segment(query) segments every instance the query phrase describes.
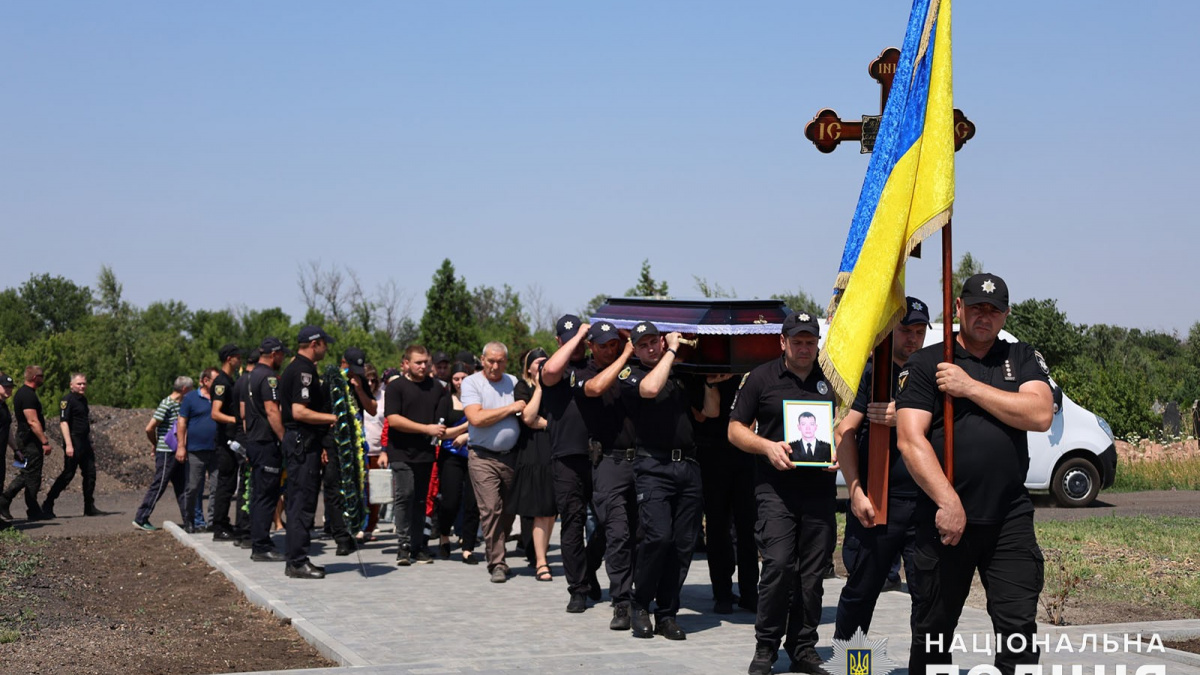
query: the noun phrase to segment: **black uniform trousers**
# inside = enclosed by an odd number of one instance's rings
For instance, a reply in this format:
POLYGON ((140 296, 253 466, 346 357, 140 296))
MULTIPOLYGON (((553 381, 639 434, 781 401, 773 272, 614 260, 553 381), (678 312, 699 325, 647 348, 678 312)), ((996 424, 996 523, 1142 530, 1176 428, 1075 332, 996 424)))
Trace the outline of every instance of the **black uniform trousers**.
POLYGON ((279 444, 272 442, 263 444, 247 441, 245 445, 247 452, 247 461, 251 468, 251 496, 249 508, 249 532, 252 544, 252 551, 256 553, 265 553, 275 549, 270 537, 276 507, 280 496, 283 459, 279 444))
POLYGON ((914 556, 917 574, 909 582, 910 588, 917 587, 922 600, 915 610, 909 673, 925 673, 927 665, 952 663, 948 650, 977 569, 984 588, 995 634, 999 635, 1005 649, 997 650, 994 665, 1003 675, 1013 675, 1018 664, 1038 664, 1039 656, 1033 645, 1038 598, 1044 582, 1044 559, 1036 540, 1032 513, 1010 518, 999 524, 977 525, 968 524, 959 543, 953 547, 942 544, 931 514, 920 513, 914 556), (1007 637, 1014 634, 1025 635, 1026 650, 1019 652, 1007 651, 1007 637))
POLYGON ((635 537, 638 521, 638 513, 633 463, 624 450, 605 450, 599 462, 593 469, 593 500, 597 521, 597 530, 589 543, 589 568, 593 559, 592 542, 604 541, 602 553, 610 583, 610 596, 613 604, 630 603, 633 598, 633 572, 635 565, 635 537))
POLYGON ((52 505, 60 494, 64 491, 73 479, 78 469, 82 476, 82 488, 84 500, 85 511, 94 509, 94 493, 96 481, 95 455, 89 439, 72 438, 73 456, 66 456, 64 451, 64 464, 62 470, 52 485, 46 497, 46 502, 52 505))
POLYGON ((762 558, 762 565, 756 622, 756 639, 777 649, 782 641, 793 662, 815 648, 821 615, 824 576, 830 556, 831 530, 835 530, 835 500, 831 497, 807 497, 795 494, 784 498, 772 491, 759 488, 757 495, 756 539, 762 558))
MULTIPOLYGON (((229 446, 228 441, 218 440, 215 452, 217 467, 217 477, 215 486, 212 493, 212 505, 213 509, 212 526, 213 531, 231 533, 233 529, 229 513, 229 509, 232 502, 239 482, 238 475, 240 469, 238 456, 229 446)), ((241 495, 237 496, 238 507, 240 511, 241 495)))
POLYGON ((558 456, 552 459, 553 490, 560 520, 560 544, 564 571, 570 595, 587 594, 591 589, 588 571, 588 561, 585 543, 588 505, 592 502, 593 492, 592 462, 586 454, 558 456))
POLYGON ((355 544, 353 534, 349 532, 344 513, 345 505, 345 498, 342 492, 342 473, 336 447, 327 447, 326 452, 328 460, 322 470, 322 491, 324 502, 324 515, 326 528, 331 537, 339 544, 355 544))
POLYGON ((295 429, 286 429, 282 446, 287 468, 285 510, 287 515, 285 539, 285 554, 288 566, 299 567, 309 562, 308 550, 311 543, 311 532, 315 522, 316 509, 322 482, 321 452, 322 448, 321 437, 295 429))
POLYGON ((454 454, 444 449, 439 452, 437 461, 439 476, 438 524, 441 535, 448 536, 459 515, 461 506, 462 518, 458 533, 463 551, 474 551, 477 541, 480 522, 479 511, 469 474, 467 457, 454 454))
POLYGON ((637 549, 637 565, 634 572, 634 600, 636 607, 649 610, 651 600, 655 600, 655 618, 674 617, 679 610, 681 589, 688 572, 699 534, 703 500, 700 467, 692 458, 673 461, 669 458, 637 456, 634 460, 634 475, 642 538, 637 549))
POLYGON ((916 575, 914 559, 916 529, 915 520, 916 498, 890 495, 888 501, 888 523, 870 528, 864 527, 852 513, 848 513, 842 555, 848 574, 837 608, 834 639, 849 640, 858 628, 868 634, 876 602, 890 573, 897 554, 902 555, 908 580, 913 612, 910 616, 910 623, 920 599, 920 589, 911 582, 916 575))
POLYGON ((236 516, 234 520, 234 533, 248 537, 250 529, 250 504, 253 497, 252 465, 245 455, 238 455, 238 478, 236 490, 237 497, 236 504, 236 516))
POLYGON ((756 601, 759 570, 757 549, 754 537, 756 506, 754 498, 754 458, 729 444, 699 448, 699 458, 703 484, 706 548, 714 600, 734 602, 732 579, 736 568, 743 606, 753 607, 756 601))
POLYGON ((40 515, 40 506, 37 500, 37 493, 40 489, 41 485, 44 457, 41 445, 34 439, 30 442, 21 444, 21 451, 24 457, 25 466, 20 470, 18 474, 3 492, 5 502, 11 502, 16 495, 23 490, 28 513, 32 517, 40 515))

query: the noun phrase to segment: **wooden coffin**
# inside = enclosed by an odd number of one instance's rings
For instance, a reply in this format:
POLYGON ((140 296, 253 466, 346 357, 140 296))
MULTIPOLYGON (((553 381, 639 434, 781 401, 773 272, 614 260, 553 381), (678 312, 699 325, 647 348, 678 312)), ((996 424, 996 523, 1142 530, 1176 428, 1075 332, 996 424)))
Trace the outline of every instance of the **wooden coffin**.
POLYGON ((696 346, 681 345, 676 362, 677 369, 684 372, 723 373, 744 373, 765 362, 781 355, 779 336, 788 311, 782 300, 696 299, 609 298, 589 320, 593 325, 606 321, 627 331, 643 320, 653 322, 663 334, 678 330, 685 338, 697 340, 696 346))

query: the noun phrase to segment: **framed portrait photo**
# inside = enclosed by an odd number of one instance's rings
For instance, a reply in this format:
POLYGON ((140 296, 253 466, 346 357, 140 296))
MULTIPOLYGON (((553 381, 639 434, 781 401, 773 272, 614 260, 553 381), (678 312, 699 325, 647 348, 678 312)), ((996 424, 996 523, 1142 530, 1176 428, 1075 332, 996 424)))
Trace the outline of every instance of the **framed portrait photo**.
POLYGON ((832 402, 820 401, 788 400, 783 402, 784 429, 785 441, 791 448, 792 463, 798 467, 828 467, 833 465, 834 437, 834 406, 832 402))

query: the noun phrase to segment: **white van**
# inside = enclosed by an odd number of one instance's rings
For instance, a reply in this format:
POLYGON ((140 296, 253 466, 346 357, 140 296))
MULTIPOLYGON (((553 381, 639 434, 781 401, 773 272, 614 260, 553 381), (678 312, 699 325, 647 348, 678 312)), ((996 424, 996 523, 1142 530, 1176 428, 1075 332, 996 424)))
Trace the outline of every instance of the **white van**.
MULTIPOLYGON (((1050 491, 1059 505, 1066 507, 1084 507, 1093 502, 1101 489, 1111 487, 1115 479, 1117 458, 1112 430, 1104 419, 1076 404, 1052 381, 1055 403, 1055 415, 1050 429, 1046 432, 1028 432, 1028 444, 1030 463, 1025 484, 1030 491, 1050 491)), ((926 335, 925 347, 942 342, 942 324, 932 324, 926 335)), ((1002 329, 999 338, 1011 342, 1016 342, 1017 338, 1002 329)), ((838 472, 838 484, 844 486, 844 477, 838 472)))

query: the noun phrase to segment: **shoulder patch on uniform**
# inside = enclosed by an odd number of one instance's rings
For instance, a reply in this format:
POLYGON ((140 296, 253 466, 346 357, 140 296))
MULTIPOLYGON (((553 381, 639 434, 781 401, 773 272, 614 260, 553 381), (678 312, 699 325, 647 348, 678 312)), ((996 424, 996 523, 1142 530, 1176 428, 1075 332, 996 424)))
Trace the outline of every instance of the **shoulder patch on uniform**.
POLYGON ((68 404, 67 403, 66 399, 64 399, 60 401, 60 409, 66 410, 68 404))
POLYGON ((312 373, 301 373, 300 378, 302 385, 307 387, 312 384, 312 373))
POLYGON ((277 378, 272 376, 267 378, 267 383, 269 387, 273 389, 276 388, 278 383, 277 378))
POLYGON ((620 380, 626 380, 630 375, 632 371, 631 367, 627 366, 619 373, 618 378, 620 380))
POLYGON ((570 374, 569 387, 575 387, 576 383, 576 375, 573 369, 570 374))
POLYGON ((1035 349, 1033 353, 1036 361, 1039 367, 1045 375, 1049 375, 1049 369, 1047 364, 1044 358, 1039 351, 1035 349))
POLYGON ((909 374, 909 370, 905 369, 898 374, 897 381, 897 393, 901 392, 904 388, 909 374))
POLYGON ((750 375, 749 371, 742 376, 741 381, 740 381, 738 386, 739 390, 742 388, 748 379, 750 375))
POLYGON ((225 391, 225 385, 215 385, 214 389, 216 396, 220 397, 224 395, 225 391))

